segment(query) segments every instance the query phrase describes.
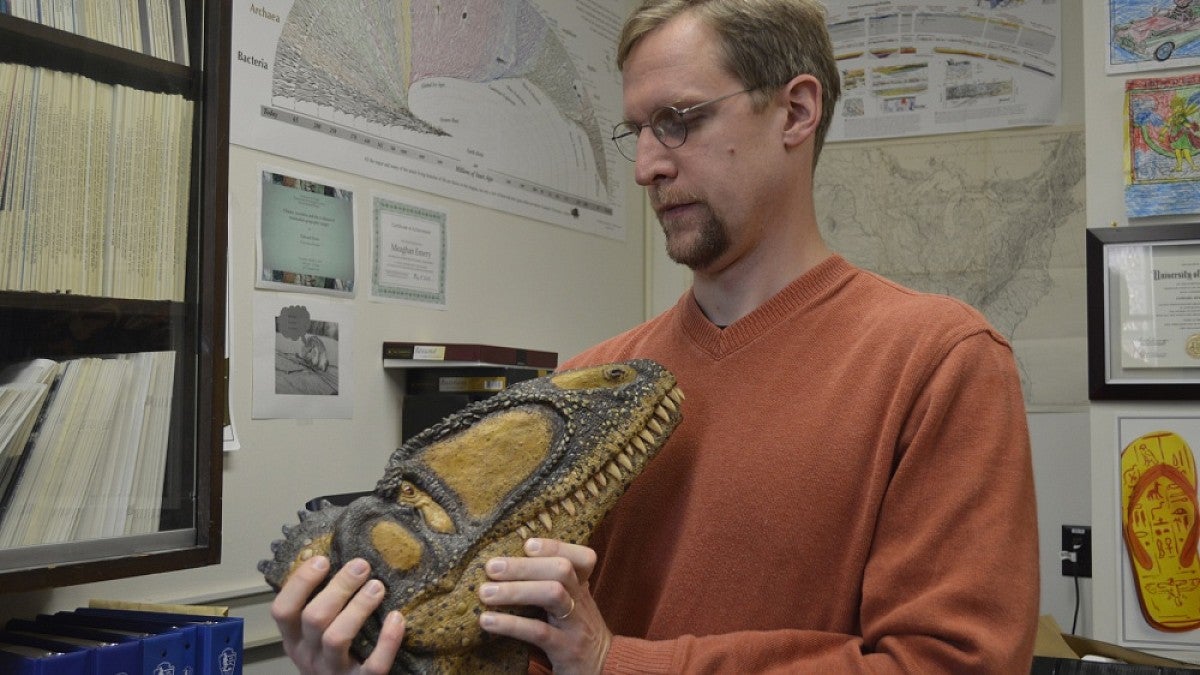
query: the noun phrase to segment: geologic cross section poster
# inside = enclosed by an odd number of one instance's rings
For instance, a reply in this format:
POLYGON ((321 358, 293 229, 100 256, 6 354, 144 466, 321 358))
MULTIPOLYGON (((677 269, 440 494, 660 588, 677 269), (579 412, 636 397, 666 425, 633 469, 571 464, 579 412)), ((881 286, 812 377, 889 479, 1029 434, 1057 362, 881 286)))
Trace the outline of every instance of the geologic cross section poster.
POLYGON ((621 116, 621 87, 613 52, 622 17, 604 0, 442 0, 438 2, 379 0, 345 3, 322 0, 234 0, 231 91, 232 143, 616 239, 624 239, 625 166, 610 142, 611 129, 621 116))

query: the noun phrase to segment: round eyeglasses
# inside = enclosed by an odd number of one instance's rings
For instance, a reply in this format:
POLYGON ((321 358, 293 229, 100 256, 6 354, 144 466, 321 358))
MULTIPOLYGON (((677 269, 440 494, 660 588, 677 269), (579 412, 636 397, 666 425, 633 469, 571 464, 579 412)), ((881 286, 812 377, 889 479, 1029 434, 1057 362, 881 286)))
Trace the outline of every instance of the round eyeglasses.
POLYGON ((668 149, 674 149, 683 145, 687 138, 688 128, 685 116, 711 104, 754 90, 754 88, 747 88, 681 109, 670 106, 663 106, 654 111, 645 125, 627 121, 614 126, 612 139, 621 155, 630 161, 636 161, 638 140, 642 129, 648 126, 656 138, 668 149))

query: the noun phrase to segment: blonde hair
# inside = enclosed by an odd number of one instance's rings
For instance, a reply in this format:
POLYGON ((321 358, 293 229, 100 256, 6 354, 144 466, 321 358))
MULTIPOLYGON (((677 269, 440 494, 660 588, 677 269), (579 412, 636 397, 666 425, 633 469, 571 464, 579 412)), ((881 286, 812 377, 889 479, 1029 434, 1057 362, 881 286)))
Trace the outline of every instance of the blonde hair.
POLYGON ((755 106, 760 110, 771 97, 771 90, 777 89, 799 74, 811 74, 819 81, 822 93, 822 112, 815 136, 814 164, 821 151, 840 91, 840 79, 826 25, 824 8, 815 0, 644 0, 625 22, 618 42, 617 65, 622 69, 634 45, 647 34, 675 17, 690 12, 716 33, 719 39, 725 68, 752 91, 755 106))

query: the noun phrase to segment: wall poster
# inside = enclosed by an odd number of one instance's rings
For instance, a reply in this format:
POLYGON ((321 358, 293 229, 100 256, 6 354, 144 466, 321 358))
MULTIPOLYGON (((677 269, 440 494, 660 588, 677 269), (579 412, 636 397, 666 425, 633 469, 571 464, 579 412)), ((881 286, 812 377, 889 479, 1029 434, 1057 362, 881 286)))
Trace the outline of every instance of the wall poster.
POLYGON ((275 293, 254 293, 253 395, 252 419, 348 419, 353 417, 353 393, 354 389, 352 308, 349 303, 313 298, 297 299, 296 295, 275 293))
POLYGON ((614 3, 591 0, 457 0, 453 2, 342 3, 325 0, 233 0, 230 91, 232 143, 614 239, 624 240, 628 165, 611 143, 611 130, 622 117, 620 77, 615 65, 616 37, 624 17, 614 3))

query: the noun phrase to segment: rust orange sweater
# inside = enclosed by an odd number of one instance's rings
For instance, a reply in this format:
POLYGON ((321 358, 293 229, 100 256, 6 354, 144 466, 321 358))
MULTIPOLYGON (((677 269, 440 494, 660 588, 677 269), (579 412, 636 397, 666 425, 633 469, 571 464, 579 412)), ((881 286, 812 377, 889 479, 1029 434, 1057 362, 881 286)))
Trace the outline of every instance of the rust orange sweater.
POLYGON ((664 449, 608 516, 591 541, 601 558, 590 584, 614 635, 605 672, 721 673, 788 672, 1029 673, 1039 600, 1036 513, 1027 423, 1011 348, 974 309, 954 299, 912 292, 832 256, 740 321, 721 331, 704 317, 689 292, 665 314, 572 358, 564 368, 641 356, 656 359, 674 371, 686 395, 684 421, 664 449))

